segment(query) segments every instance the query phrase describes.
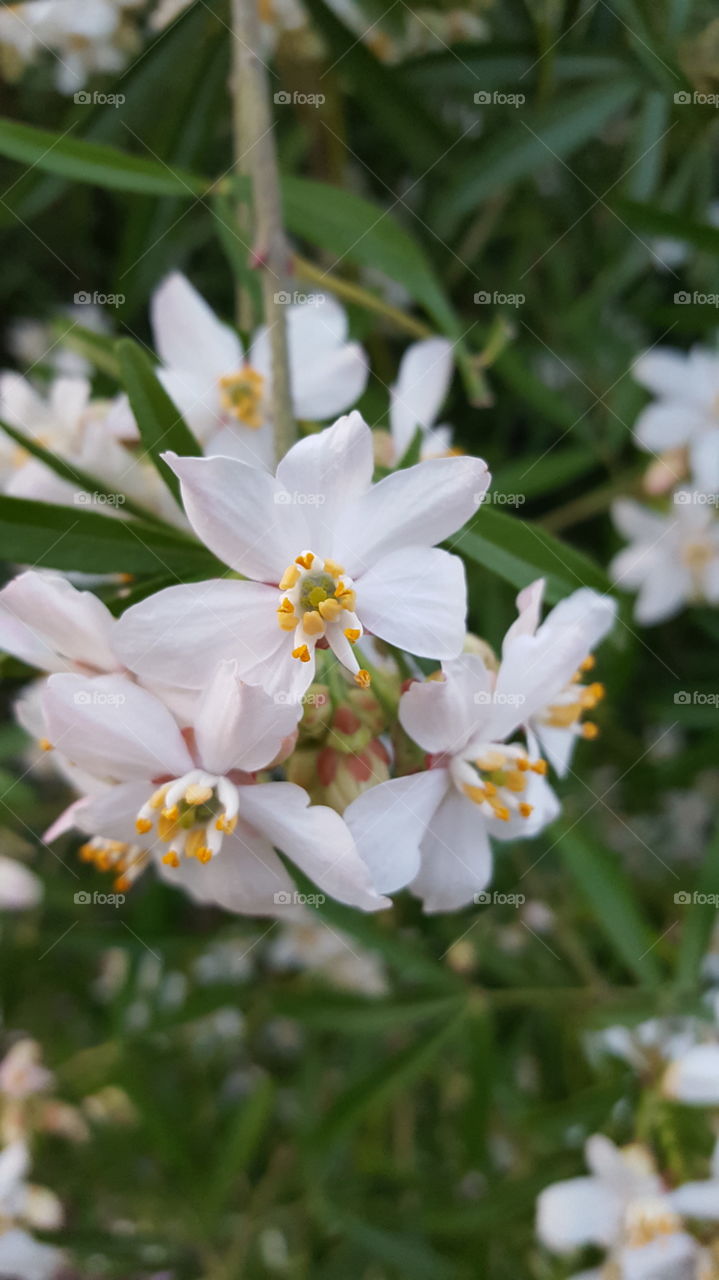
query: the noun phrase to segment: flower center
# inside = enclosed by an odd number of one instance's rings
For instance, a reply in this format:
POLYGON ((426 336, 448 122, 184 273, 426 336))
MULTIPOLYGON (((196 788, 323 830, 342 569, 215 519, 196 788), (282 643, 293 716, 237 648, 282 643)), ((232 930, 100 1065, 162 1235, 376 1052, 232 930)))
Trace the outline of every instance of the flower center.
POLYGON ((160 787, 140 810, 136 820, 138 834, 147 835, 156 827, 157 839, 169 847, 162 857, 163 864, 176 868, 180 865, 181 857, 195 858, 204 865, 220 851, 224 835, 232 833, 236 826, 239 807, 239 794, 236 786, 227 779, 196 770, 160 787))
POLYGON ((357 684, 366 688, 370 682, 369 673, 360 669, 350 651, 364 632, 355 611, 356 595, 353 582, 340 565, 329 559, 323 560, 311 551, 305 551, 285 570, 279 584, 281 596, 277 611, 278 624, 282 630, 294 633, 293 657, 304 663, 310 662, 317 642, 325 640, 344 664, 352 670, 357 684))
POLYGON ((605 687, 597 681, 587 686, 581 683, 581 676, 594 668, 595 660, 590 654, 582 663, 578 670, 554 703, 548 705, 539 718, 547 727, 566 729, 587 739, 595 739, 599 733, 597 725, 590 721, 580 722, 584 711, 593 709, 605 697, 605 687))
POLYGON ((262 426, 264 416, 262 411, 265 377, 249 365, 237 372, 219 378, 219 391, 221 407, 248 428, 255 430, 262 426))
POLYGON ((527 775, 531 772, 542 775, 547 774, 547 763, 542 759, 530 761, 524 748, 518 746, 487 744, 473 761, 457 760, 452 764, 455 783, 466 797, 479 807, 486 817, 509 821, 513 813, 528 819, 533 811, 533 806, 522 799, 528 780, 527 775))
POLYGON ((94 837, 79 848, 79 856, 82 861, 94 865, 97 870, 103 872, 110 872, 114 873, 113 889, 120 893, 128 891, 144 868, 149 856, 149 852, 138 845, 99 837, 94 837))

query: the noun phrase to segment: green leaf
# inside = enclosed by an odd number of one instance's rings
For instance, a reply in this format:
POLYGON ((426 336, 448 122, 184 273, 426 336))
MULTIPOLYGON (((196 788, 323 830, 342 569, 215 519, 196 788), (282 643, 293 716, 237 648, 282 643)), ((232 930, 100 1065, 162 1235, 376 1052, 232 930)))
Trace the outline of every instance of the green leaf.
POLYGON ((594 453, 585 446, 579 445, 550 449, 544 457, 537 457, 536 453, 502 464, 492 471, 492 493, 520 495, 527 498, 543 496, 565 486, 592 471, 599 465, 594 453))
POLYGON ((72 485, 75 491, 75 502, 80 502, 80 494, 100 495, 109 500, 109 505, 120 507, 123 511, 168 528, 166 524, 140 505, 115 488, 108 488, 105 482, 46 449, 32 438, 0 419, 0 430, 9 436, 25 451, 40 461, 63 480, 72 485))
POLYGON ((684 215, 668 212, 653 205, 629 200, 617 200, 612 206, 631 228, 652 236, 670 238, 715 255, 719 253, 719 229, 713 226, 696 222, 684 215))
POLYGON ((616 856, 595 844, 575 826, 563 831, 555 846, 580 895, 584 900, 611 944, 617 956, 639 981, 651 986, 661 986, 662 975, 652 948, 659 940, 645 919, 632 890, 632 886, 616 856))
POLYGON ((208 577, 224 572, 224 567, 200 544, 180 533, 141 521, 117 519, 95 512, 0 494, 0 544, 5 560, 26 565, 92 573, 158 574, 164 571, 182 582, 196 573, 208 577))
POLYGON ((449 549, 469 558, 494 572, 517 588, 522 588, 540 576, 547 579, 547 601, 553 603, 583 586, 607 593, 610 585, 604 571, 589 558, 531 522, 483 506, 469 525, 465 526, 448 545, 449 549))
MULTIPOLYGON (((679 947, 676 977, 676 987, 688 991, 696 991, 700 984, 701 964, 708 949, 717 919, 717 905, 719 901, 719 828, 705 853, 690 903, 685 906, 676 904, 683 917, 681 940, 679 947), (707 897, 711 901, 703 901, 707 897)), ((687 892, 682 885, 674 893, 687 892)))
POLYGON ((236 1115, 226 1128, 221 1144, 213 1143, 213 1160, 202 1198, 202 1214, 210 1220, 222 1213, 236 1188, 239 1175, 248 1168, 267 1130, 272 1114, 275 1097, 275 1085, 269 1077, 262 1077, 252 1093, 238 1102, 236 1115))
POLYGON ((59 317, 52 323, 52 331, 57 335, 60 345, 80 355, 101 372, 105 373, 115 381, 120 381, 120 369, 114 350, 114 341, 112 337, 92 331, 63 317, 59 317))
POLYGON ((618 78, 610 83, 579 90, 574 94, 564 94, 549 106, 533 113, 524 113, 518 121, 494 132, 488 140, 475 146, 466 160, 456 164, 449 179, 442 183, 436 206, 441 220, 441 233, 447 235, 454 233, 461 219, 483 201, 498 191, 572 155, 578 148, 597 136, 610 117, 626 107, 638 90, 637 79, 618 78))
POLYGON ((171 450, 182 456, 202 456, 203 450, 186 424, 177 408, 157 378, 151 361, 143 349, 131 339, 122 338, 115 347, 124 385, 147 453, 175 498, 181 503, 180 486, 178 478, 161 458, 161 452, 171 450))
POLYGON ((206 191, 210 184, 204 179, 167 166, 161 162, 130 154, 111 146, 77 139, 70 130, 64 134, 43 130, 0 117, 0 155, 30 167, 34 167, 72 181, 89 183, 106 188, 148 195, 177 195, 192 198, 206 191))
POLYGON ((328 1146, 343 1137, 369 1113, 385 1106, 427 1071, 441 1051, 457 1032, 466 1015, 464 1008, 431 1036, 424 1036, 389 1060, 383 1060, 367 1074, 350 1086, 332 1105, 319 1124, 313 1136, 317 1146, 328 1146))
POLYGON ((346 992, 338 993, 328 990, 319 991, 315 986, 311 992, 280 991, 273 996, 272 1003, 276 1013, 294 1018, 311 1027, 335 1032, 342 1035, 367 1035, 422 1023, 434 1019, 443 1014, 447 1017, 460 1008, 464 1001, 464 994, 411 997, 401 1000, 354 996, 346 992))

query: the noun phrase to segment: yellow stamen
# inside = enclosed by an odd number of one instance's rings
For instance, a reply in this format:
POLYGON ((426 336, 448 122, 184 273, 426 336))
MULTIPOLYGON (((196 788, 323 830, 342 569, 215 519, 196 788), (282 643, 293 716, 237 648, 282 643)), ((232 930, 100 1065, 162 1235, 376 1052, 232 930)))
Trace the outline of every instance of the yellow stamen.
POLYGON ((288 597, 284 597, 277 609, 277 613, 283 613, 294 614, 294 606, 288 597))
POLYGON ((149 802, 151 808, 156 809, 161 808, 164 803, 165 796, 169 787, 163 786, 154 793, 149 802))
POLYGON ((213 855, 211 850, 209 847, 203 846, 197 852, 196 856, 201 863, 206 864, 212 859, 213 855))
POLYGON ((588 655, 580 665, 580 670, 583 672, 587 672, 593 669, 596 664, 596 658, 592 655, 588 655))
POLYGON ((280 629, 290 632, 295 630, 298 620, 294 612, 288 613, 282 611, 278 609, 277 614, 277 618, 280 629))
POLYGON ((464 784, 463 789, 466 796, 475 804, 482 804, 487 798, 486 793, 481 787, 468 784, 464 784))
POLYGON ((264 377, 254 369, 247 367, 238 372, 219 378, 220 401, 223 408, 247 427, 256 430, 262 426, 263 418, 261 406, 264 377))
POLYGON ((151 820, 147 818, 137 817, 135 825, 136 829, 139 834, 147 834, 152 828, 153 824, 151 820))
POLYGON ((338 600, 342 608, 348 611, 354 612, 356 605, 356 592, 352 589, 346 587, 344 583, 340 583, 336 589, 335 596, 338 600))
POLYGON ((163 809, 161 817, 166 821, 172 823, 176 822, 179 816, 179 809, 177 805, 173 805, 171 808, 163 809))
POLYGON ((538 759, 537 761, 531 762, 529 766, 532 771, 543 776, 547 774, 548 770, 547 762, 542 759, 538 759))
POLYGON ((370 687, 371 683, 371 676, 366 670, 361 669, 354 675, 354 682, 361 688, 366 689, 370 687))
POLYGON ((522 770, 507 770, 505 778, 505 784, 510 791, 515 792, 523 792, 526 787, 526 779, 522 770))
POLYGON ((595 740, 599 735, 599 728, 594 722, 584 722, 581 727, 582 737, 588 740, 595 740))
POLYGON ((338 600, 332 598, 328 598, 319 603, 318 608, 320 613, 325 620, 329 622, 337 620, 341 615, 342 611, 342 607, 338 600))
POLYGON ((344 568, 332 560, 328 559, 324 563, 326 572, 334 577, 338 577, 344 573, 344 568))
POLYGON ((213 792, 213 788, 206 785, 192 784, 185 790, 185 800, 188 805, 195 806, 204 804, 211 799, 213 792))
POLYGON ((53 745, 47 738, 43 737, 44 738, 40 738, 38 744, 42 751, 47 752, 54 750, 53 745))
POLYGON ((295 563, 306 570, 310 570, 314 561, 314 554, 310 551, 295 558, 295 563))
POLYGON ((216 830, 229 834, 231 834, 235 830, 237 823, 237 816, 228 819, 225 815, 221 815, 217 819, 215 824, 216 830))
POLYGON ((158 820, 157 826, 159 838, 162 840, 167 841, 174 837, 176 829, 176 821, 166 818, 163 813, 158 820))
POLYGON ((179 867, 180 861, 178 854, 175 850, 171 850, 163 856, 162 859, 163 864, 175 868, 179 867))
POLYGON ((533 813, 534 806, 525 802, 521 802, 519 805, 519 812, 522 817, 527 818, 533 813))
POLYGON ((120 893, 124 892, 130 889, 132 884, 131 880, 127 876, 120 875, 114 880, 113 885, 114 890, 120 893))
POLYGON ((320 635, 324 635, 325 625, 323 619, 320 613, 315 610, 304 613, 303 621, 303 630, 308 636, 320 635))
POLYGON ((300 570, 294 563, 286 569, 280 581, 279 586, 282 591, 290 590, 295 586, 300 576, 300 570))
POLYGON ((359 629, 353 628, 348 628, 344 630, 344 635, 351 644, 355 644, 359 640, 361 633, 359 629))
POLYGON ((503 821, 509 821, 510 817, 510 812, 507 807, 496 802, 490 801, 495 817, 503 821))
POLYGON ((292 657, 298 659, 302 662, 305 663, 310 661, 310 654, 307 645, 304 644, 299 646, 292 651, 292 657))

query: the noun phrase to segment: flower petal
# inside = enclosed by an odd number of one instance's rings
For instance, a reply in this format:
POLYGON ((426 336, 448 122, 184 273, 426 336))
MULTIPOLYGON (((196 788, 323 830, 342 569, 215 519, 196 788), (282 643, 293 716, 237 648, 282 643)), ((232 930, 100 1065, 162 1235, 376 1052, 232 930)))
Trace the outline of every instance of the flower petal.
POLYGON ((454 362, 452 342, 444 338, 432 337, 410 345, 403 355, 399 368, 397 382, 390 390, 390 420, 391 432, 400 458, 410 445, 418 427, 426 431, 434 426, 452 378, 454 362))
POLYGON ((442 659, 455 657, 461 652, 466 632, 466 584, 464 567, 460 558, 438 548, 407 547, 384 556, 356 582, 357 613, 364 627, 382 639, 418 656, 442 659))
POLYGON ((34 907, 42 900, 44 889, 43 883, 31 870, 16 859, 0 856, 0 911, 15 911, 24 910, 34 907))
POLYGON ((665 1096, 686 1104, 701 1106, 719 1106, 719 1043, 708 1043, 694 1045, 669 1066, 664 1078, 662 1088, 665 1096))
POLYGON ((189 458, 169 452, 161 455, 180 479, 184 506, 192 527, 205 545, 234 570, 258 581, 277 583, 288 565, 309 546, 307 524, 303 515, 304 507, 293 502, 280 483, 264 471, 233 459, 219 457, 189 458))
POLYGON ((437 769, 383 782, 360 794, 345 810, 344 818, 356 843, 360 856, 368 867, 374 884, 379 892, 389 894, 405 887, 416 877, 420 867, 420 846, 430 820, 450 786, 447 770, 437 769))
POLYGON ((334 418, 357 402, 364 392, 369 376, 368 358, 359 343, 351 342, 326 355, 321 363, 306 364, 295 370, 292 384, 294 409, 296 417, 312 421, 325 421, 334 418))
POLYGON ((423 900, 426 914, 455 910, 472 902, 474 896, 484 890, 492 876, 492 854, 486 823, 474 804, 452 787, 448 792, 431 819, 421 847, 421 870, 411 886, 412 892, 423 900))
POLYGON ((692 436, 706 428, 708 424, 708 417, 701 407, 696 407, 683 401, 672 400, 649 405, 639 415, 634 425, 633 434, 636 443, 645 450, 660 453, 688 443, 692 436))
POLYGON ((135 824, 139 810, 146 804, 152 792, 152 786, 149 780, 133 781, 109 786, 97 794, 76 802, 70 809, 71 824, 88 835, 149 846, 154 839, 153 835, 141 839, 138 835, 135 824))
POLYGON ((57 575, 28 570, 14 579, 0 592, 0 648, 41 670, 52 672, 74 670, 80 665, 89 671, 116 670, 119 664, 110 644, 114 620, 106 606, 92 593, 79 591, 66 579, 57 575))
POLYGON ((481 459, 470 457, 432 458, 391 474, 369 489, 346 510, 338 536, 337 555, 353 577, 365 572, 382 556, 405 547, 430 547, 447 538, 475 514, 485 494, 490 478, 486 465, 481 459))
POLYGON ((367 910, 379 910, 391 904, 373 889, 369 872, 357 851, 350 832, 339 814, 324 806, 311 806, 306 792, 292 783, 279 782, 240 788, 240 811, 248 822, 298 865, 321 889, 340 901, 367 910))
POLYGON ((541 1243, 554 1252, 567 1253, 589 1244, 610 1246, 618 1236, 621 1222, 622 1201, 611 1189, 596 1177, 580 1177, 554 1183, 541 1192, 537 1204, 536 1230, 541 1243))
POLYGON ((179 729, 170 713, 158 699, 123 676, 106 676, 90 679, 78 675, 56 674, 49 677, 45 698, 48 733, 53 745, 73 762, 93 775, 120 781, 156 777, 165 775, 178 776, 192 768, 192 761, 179 729))
POLYGON ((169 367, 217 379, 221 376, 239 370, 243 363, 243 351, 239 338, 232 329, 219 321, 210 307, 185 276, 173 271, 153 293, 151 304, 151 320, 155 347, 163 362, 169 367))
POLYGON ((292 502, 299 505, 307 521, 309 541, 306 546, 325 558, 337 556, 336 530, 339 520, 348 507, 370 487, 374 467, 372 433, 358 412, 353 412, 323 431, 307 436, 292 447, 277 467, 277 481, 283 486, 292 502))
POLYGON ((278 910, 277 897, 281 904, 294 896, 294 882, 266 838, 241 818, 234 833, 224 838, 221 852, 204 865, 193 859, 183 859, 178 868, 168 868, 158 858, 157 865, 160 876, 169 883, 186 891, 196 902, 213 904, 232 912, 257 915, 274 915, 278 910))
POLYGON ((219 665, 200 701, 194 724, 199 756, 203 766, 212 773, 224 774, 236 769, 252 772, 267 766, 277 755, 284 739, 295 730, 302 705, 271 697, 263 688, 242 683, 238 675, 236 661, 225 661, 219 665))
POLYGON ((479 655, 463 654, 460 658, 443 664, 443 679, 413 683, 400 699, 399 718, 402 726, 412 739, 430 753, 457 754, 473 736, 480 734, 489 714, 493 677, 479 655))

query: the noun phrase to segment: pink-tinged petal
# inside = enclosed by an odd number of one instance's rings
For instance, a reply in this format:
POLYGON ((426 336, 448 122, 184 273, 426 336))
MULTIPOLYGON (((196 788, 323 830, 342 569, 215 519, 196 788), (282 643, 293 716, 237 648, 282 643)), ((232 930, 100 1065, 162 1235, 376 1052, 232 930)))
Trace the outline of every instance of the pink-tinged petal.
POLYGON ((59 674, 49 677, 45 698, 48 734, 53 745, 74 764, 96 776, 121 781, 170 775, 178 776, 191 769, 193 763, 179 729, 169 711, 152 695, 121 675, 90 679, 77 675, 59 674))
POLYGON ((539 1240, 547 1248, 557 1253, 568 1253, 589 1244, 608 1246, 618 1238, 623 1206, 620 1196, 608 1185, 594 1177, 579 1177, 552 1184, 540 1193, 538 1200, 536 1229, 539 1240))
POLYGON ((291 900, 294 894, 294 883, 267 839, 241 818, 233 835, 224 837, 221 852, 205 865, 193 859, 183 859, 178 868, 169 868, 157 859, 157 871, 166 882, 185 891, 198 903, 209 903, 238 914, 271 915, 283 910, 283 904, 291 900))
POLYGON ((443 664, 443 678, 413 683, 400 700, 399 715, 400 723, 412 739, 430 753, 453 755, 459 753, 473 736, 482 733, 489 717, 494 679, 479 655, 462 654, 459 658, 443 664))
POLYGON ((78 591, 63 577, 29 570, 14 579, 0 592, 0 648, 41 670, 52 672, 77 670, 78 665, 92 671, 115 670, 119 665, 111 646, 111 638, 114 621, 107 607, 90 592, 78 591))
POLYGON ((188 519, 201 541, 234 570, 258 581, 277 583, 289 564, 310 545, 303 506, 293 501, 280 482, 262 470, 232 459, 219 457, 191 458, 169 452, 161 455, 181 481, 182 498, 188 519))
POLYGON ((252 772, 267 766, 277 755, 284 739, 296 728, 302 705, 271 697, 262 687, 244 684, 238 676, 236 662, 229 661, 220 664, 202 696, 194 722, 199 758, 203 767, 212 773, 224 774, 236 769, 252 772))
POLYGON ((0 911, 17 911, 30 909, 38 904, 42 899, 44 890, 42 882, 31 870, 15 859, 0 856, 0 911))
POLYGON ((135 823, 139 811, 148 801, 153 789, 150 779, 143 781, 131 781, 107 787, 100 793, 81 800, 71 807, 73 825, 90 836, 97 836, 129 843, 146 845, 154 839, 153 835, 141 838, 137 832, 135 823))
POLYGON ((272 672, 285 652, 290 662, 291 639, 277 624, 277 589, 260 584, 227 579, 218 579, 167 588, 132 607, 117 622, 114 638, 115 651, 123 663, 146 681, 179 689, 203 689, 210 673, 224 660, 236 660, 239 674, 252 683, 260 683, 250 676, 255 670, 272 672))
MULTIPOLYGON (((294 505, 303 511, 307 522, 309 540, 306 547, 324 558, 333 558, 337 555, 336 532, 337 526, 347 507, 357 500, 370 486, 374 466, 372 433, 358 412, 352 412, 321 432, 305 437, 292 447, 277 468, 277 478, 294 505)), ((350 573, 350 566, 343 566, 350 573)))
POLYGON ((182 418, 190 429, 199 443, 206 447, 207 443, 220 428, 223 420, 221 414, 217 386, 214 381, 180 369, 165 369, 159 368, 156 375, 178 411, 178 419, 182 418))
POLYGON ((311 806, 306 792, 294 784, 282 782, 240 788, 240 812, 250 824, 297 864, 323 891, 342 902, 371 911, 392 905, 374 890, 369 872, 359 855, 347 826, 337 813, 324 806, 311 806))
POLYGON ((475 805, 453 787, 446 795, 431 819, 421 847, 421 868, 411 887, 413 893, 423 900, 425 913, 433 913, 455 910, 472 902, 475 895, 482 892, 492 877, 492 852, 485 821, 475 805))
POLYGON ((390 420, 391 432, 400 458, 410 445, 418 427, 426 432, 434 426, 452 378, 454 363, 453 344, 445 338, 433 337, 411 344, 401 359, 397 381, 390 393, 390 420))
POLYGON ((516 605, 518 612, 518 617, 508 630, 503 641, 503 653, 515 637, 519 635, 532 635, 536 630, 540 621, 546 583, 546 579, 540 578, 522 590, 516 597, 516 605))
POLYGON ((198 292, 182 274, 175 272, 166 278, 153 295, 151 305, 151 320, 155 347, 163 363, 170 367, 216 378, 238 371, 243 363, 243 352, 240 340, 233 330, 219 321, 210 307, 198 292))
POLYGON ((455 657, 461 652, 466 632, 466 586, 464 566, 460 558, 438 548, 411 547, 385 555, 357 581, 357 614, 366 629, 382 639, 420 657, 442 659, 455 657))
POLYGON ((346 510, 338 535, 337 554, 349 574, 356 577, 365 572, 381 557, 402 548, 431 547, 449 537, 477 512, 491 479, 486 464, 480 459, 471 457, 431 458, 390 475, 374 485, 346 510))
POLYGON ((451 785, 446 769, 436 769, 383 782, 362 793, 345 809, 344 818, 356 843, 359 854, 369 869, 375 888, 382 893, 389 894, 405 887, 416 877, 420 866, 420 847, 429 822, 451 785))
POLYGON ((661 453, 688 443, 692 436, 704 429, 708 424, 708 415, 702 408, 683 401, 674 400, 649 405, 639 415, 634 425, 633 432, 636 443, 642 448, 657 453, 661 453))
POLYGON ((369 362, 363 349, 358 343, 352 342, 326 355, 320 363, 304 364, 293 371, 293 402, 295 414, 300 419, 319 422, 333 419, 357 402, 365 390, 369 374, 369 362))
POLYGON ((487 823, 487 829, 491 838, 503 841, 508 841, 533 838, 560 815, 561 806, 556 794, 545 778, 537 774, 529 773, 526 788, 521 798, 532 807, 532 814, 525 819, 517 813, 512 813, 509 820, 489 819, 487 823))

